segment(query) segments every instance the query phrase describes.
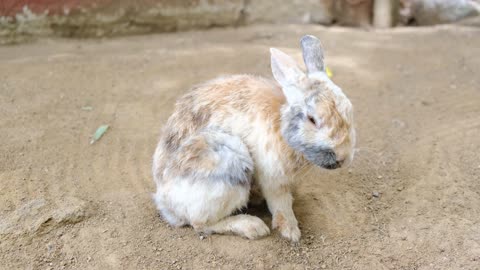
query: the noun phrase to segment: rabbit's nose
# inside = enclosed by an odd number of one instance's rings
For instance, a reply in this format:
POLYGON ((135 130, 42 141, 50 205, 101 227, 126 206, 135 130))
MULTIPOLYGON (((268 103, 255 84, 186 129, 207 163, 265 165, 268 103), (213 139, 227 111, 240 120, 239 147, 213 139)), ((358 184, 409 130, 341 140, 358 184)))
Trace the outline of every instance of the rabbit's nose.
POLYGON ((336 163, 331 162, 333 163, 323 166, 323 167, 330 170, 340 168, 344 162, 344 160, 338 160, 336 161, 334 162, 336 163))

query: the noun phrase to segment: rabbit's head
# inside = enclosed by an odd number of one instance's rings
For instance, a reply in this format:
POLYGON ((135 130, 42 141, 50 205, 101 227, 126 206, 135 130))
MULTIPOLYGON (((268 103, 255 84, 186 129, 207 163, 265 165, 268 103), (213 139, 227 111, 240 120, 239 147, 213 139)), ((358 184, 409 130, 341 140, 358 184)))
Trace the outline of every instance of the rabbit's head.
POLYGON ((291 57, 277 49, 271 48, 271 65, 274 78, 280 85, 287 101, 282 109, 281 128, 283 137, 290 146, 297 151, 302 153, 306 159, 318 166, 328 169, 334 169, 350 163, 353 158, 355 139, 352 104, 339 87, 330 80, 325 71, 325 66, 323 60, 323 50, 320 42, 316 37, 308 35, 301 38, 301 45, 303 53, 303 57, 308 73, 303 72, 291 57))

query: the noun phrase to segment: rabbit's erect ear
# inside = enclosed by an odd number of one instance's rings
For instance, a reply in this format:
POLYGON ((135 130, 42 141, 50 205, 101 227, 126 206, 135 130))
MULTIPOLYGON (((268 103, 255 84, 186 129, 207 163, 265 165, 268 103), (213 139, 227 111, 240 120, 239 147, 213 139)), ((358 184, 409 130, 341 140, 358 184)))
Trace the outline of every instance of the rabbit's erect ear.
POLYGON ((272 73, 276 81, 281 85, 283 92, 287 99, 288 103, 293 103, 298 101, 303 100, 303 92, 299 86, 301 81, 305 78, 304 72, 300 69, 292 58, 286 54, 279 50, 274 48, 270 48, 271 58, 271 65, 272 73))
POLYGON ((308 73, 309 74, 317 72, 325 72, 325 67, 324 62, 323 49, 320 40, 314 36, 310 35, 305 35, 300 41, 303 53, 303 57, 308 73))

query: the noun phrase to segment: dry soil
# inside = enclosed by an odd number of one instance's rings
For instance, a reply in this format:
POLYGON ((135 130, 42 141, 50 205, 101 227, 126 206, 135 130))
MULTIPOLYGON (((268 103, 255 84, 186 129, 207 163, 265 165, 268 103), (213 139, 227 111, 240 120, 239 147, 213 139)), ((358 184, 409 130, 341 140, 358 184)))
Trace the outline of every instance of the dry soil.
MULTIPOLYGON (((480 269, 480 29, 463 26, 367 31, 299 25, 273 25, 121 38, 106 40, 70 40, 46 39, 33 43, 0 48, 0 268, 5 269, 451 269, 480 269), (291 245, 275 232, 263 239, 251 241, 234 236, 217 236, 200 237, 190 228, 173 229, 160 219, 150 197, 155 188, 151 175, 151 158, 162 125, 172 110, 174 100, 194 84, 223 74, 252 73, 270 77, 268 48, 275 46, 301 59, 297 41, 305 33, 315 34, 323 40, 328 64, 336 81, 353 101, 358 135, 358 147, 352 168, 333 171, 317 170, 299 177, 294 208, 303 234, 299 245, 291 245), (97 143, 89 145, 90 137, 100 124, 110 124, 110 129, 97 143)), ((264 208, 252 209, 270 224, 269 212, 264 208)))

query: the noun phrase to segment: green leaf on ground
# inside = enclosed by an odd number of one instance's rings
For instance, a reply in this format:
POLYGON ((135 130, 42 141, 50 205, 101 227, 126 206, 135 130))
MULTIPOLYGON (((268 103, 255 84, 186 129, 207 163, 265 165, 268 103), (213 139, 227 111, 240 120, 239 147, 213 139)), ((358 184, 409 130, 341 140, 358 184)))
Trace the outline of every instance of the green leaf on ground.
POLYGON ((102 126, 98 127, 93 136, 90 142, 90 144, 92 144, 99 140, 105 133, 108 130, 109 126, 110 125, 100 125, 102 126))

